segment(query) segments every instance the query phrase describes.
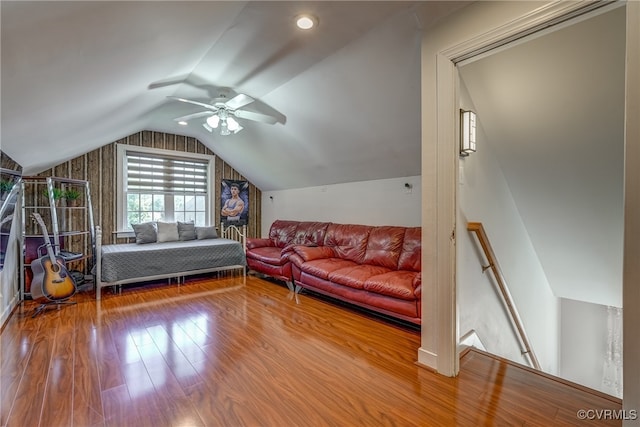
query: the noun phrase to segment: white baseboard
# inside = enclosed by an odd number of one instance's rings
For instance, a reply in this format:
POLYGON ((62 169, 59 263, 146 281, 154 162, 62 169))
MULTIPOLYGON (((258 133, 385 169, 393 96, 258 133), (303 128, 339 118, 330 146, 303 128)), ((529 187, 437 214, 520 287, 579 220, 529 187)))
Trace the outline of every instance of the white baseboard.
POLYGON ((5 323, 8 319, 14 309, 19 303, 19 294, 17 294, 13 296, 13 297, 5 307, 0 317, 0 324, 3 328, 5 323))
POLYGON ((460 338, 459 347, 474 347, 483 351, 487 351, 484 345, 480 339, 476 331, 473 329, 468 332, 462 337, 460 338))
POLYGON ((421 347, 418 351, 418 364, 423 365, 429 368, 437 371, 437 354, 429 351, 421 347))

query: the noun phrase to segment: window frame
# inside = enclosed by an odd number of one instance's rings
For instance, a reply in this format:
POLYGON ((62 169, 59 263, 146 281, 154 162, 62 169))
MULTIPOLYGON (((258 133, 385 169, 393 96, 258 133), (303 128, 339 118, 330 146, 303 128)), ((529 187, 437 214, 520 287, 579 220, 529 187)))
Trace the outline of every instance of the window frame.
POLYGON ((186 160, 207 160, 207 181, 205 221, 207 225, 211 225, 212 218, 215 218, 215 198, 216 190, 213 180, 215 176, 215 156, 204 154, 138 146, 134 146, 125 144, 116 144, 117 169, 116 188, 116 232, 118 238, 134 237, 133 231, 126 229, 127 183, 127 156, 129 152, 144 153, 152 155, 182 158, 186 160))

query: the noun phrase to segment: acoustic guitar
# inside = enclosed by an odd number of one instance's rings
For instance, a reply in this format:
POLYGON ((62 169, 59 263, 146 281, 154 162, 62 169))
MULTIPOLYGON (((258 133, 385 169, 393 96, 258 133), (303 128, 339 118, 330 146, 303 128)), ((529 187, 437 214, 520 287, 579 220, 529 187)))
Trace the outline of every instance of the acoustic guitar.
POLYGON ((63 258, 55 255, 46 227, 41 217, 38 213, 32 213, 33 219, 40 225, 44 239, 47 253, 31 263, 31 267, 33 274, 33 278, 31 284, 31 296, 33 300, 41 302, 54 302, 63 301, 73 296, 76 292, 76 285, 66 269, 63 258))

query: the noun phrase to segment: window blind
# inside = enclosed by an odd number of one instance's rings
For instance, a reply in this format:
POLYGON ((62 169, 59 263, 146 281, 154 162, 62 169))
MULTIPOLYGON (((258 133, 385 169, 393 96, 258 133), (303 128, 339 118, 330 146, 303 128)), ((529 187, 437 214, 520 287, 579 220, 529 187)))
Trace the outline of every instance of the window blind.
POLYGON ((127 163, 127 192, 166 194, 182 194, 186 193, 197 194, 207 194, 207 178, 208 160, 190 159, 127 151, 126 157, 127 163))

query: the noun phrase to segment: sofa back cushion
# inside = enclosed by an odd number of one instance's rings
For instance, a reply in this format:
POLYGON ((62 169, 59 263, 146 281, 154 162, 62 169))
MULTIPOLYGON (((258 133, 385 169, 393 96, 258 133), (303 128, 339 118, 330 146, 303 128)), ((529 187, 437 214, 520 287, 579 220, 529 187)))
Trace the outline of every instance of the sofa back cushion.
POLYGON ((273 242, 275 246, 279 248, 283 248, 292 242, 295 236, 295 232, 298 225, 299 221, 276 220, 272 223, 269 234, 269 239, 273 242))
POLYGON ((386 226, 372 227, 369 235, 364 260, 365 264, 381 266, 391 269, 396 270, 398 266, 398 262, 402 248, 405 231, 405 227, 386 226))
POLYGON ((319 246, 323 245, 327 228, 329 224, 328 222, 301 222, 298 223, 292 243, 298 245, 315 246, 319 246))
POLYGON ((339 258, 353 261, 360 264, 363 264, 369 234, 372 228, 372 226, 344 224, 335 224, 331 223, 327 228, 324 245, 333 247, 335 252, 339 258))
POLYGON ((405 229, 405 231, 402 248, 398 263, 398 270, 421 271, 421 227, 411 227, 405 229))

